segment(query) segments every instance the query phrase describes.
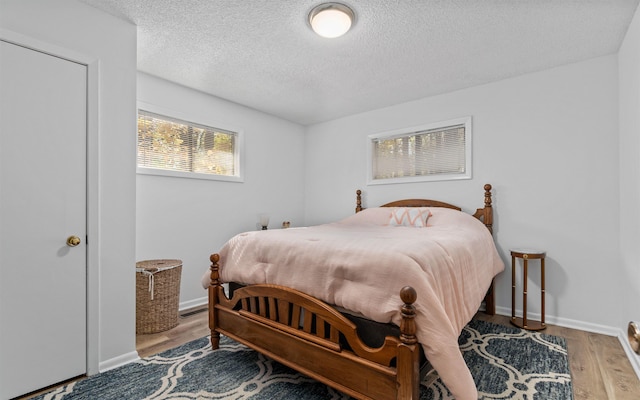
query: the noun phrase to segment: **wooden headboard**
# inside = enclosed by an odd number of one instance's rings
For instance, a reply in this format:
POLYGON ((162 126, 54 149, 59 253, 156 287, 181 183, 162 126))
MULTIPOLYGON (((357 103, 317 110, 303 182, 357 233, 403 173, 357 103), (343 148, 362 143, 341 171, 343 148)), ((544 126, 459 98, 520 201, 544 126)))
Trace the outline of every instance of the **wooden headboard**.
MULTIPOLYGON (((398 200, 383 205, 380 207, 443 207, 463 211, 460 207, 445 202, 427 199, 406 199, 404 200, 398 200)), ((492 204, 492 196, 491 192, 492 186, 489 184, 484 184, 484 207, 477 209, 473 216, 477 218, 484 223, 491 233, 493 233, 492 228, 493 219, 492 204)), ((365 208, 362 207, 362 190, 356 190, 356 213, 361 211, 365 208)))

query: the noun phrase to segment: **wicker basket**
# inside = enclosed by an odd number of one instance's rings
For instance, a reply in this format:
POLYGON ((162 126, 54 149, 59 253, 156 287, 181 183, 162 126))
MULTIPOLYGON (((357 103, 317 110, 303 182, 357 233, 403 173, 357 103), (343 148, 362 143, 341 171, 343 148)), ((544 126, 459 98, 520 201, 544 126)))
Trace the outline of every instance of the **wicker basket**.
POLYGON ((154 333, 171 329, 178 325, 178 314, 182 260, 147 260, 136 263, 136 334, 143 334, 154 333))

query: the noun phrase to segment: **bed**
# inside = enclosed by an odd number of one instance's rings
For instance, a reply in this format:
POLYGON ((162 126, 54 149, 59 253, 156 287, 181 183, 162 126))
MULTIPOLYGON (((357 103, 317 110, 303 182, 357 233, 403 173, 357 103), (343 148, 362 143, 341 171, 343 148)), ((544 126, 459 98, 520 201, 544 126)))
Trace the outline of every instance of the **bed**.
POLYGON ((221 333, 277 361, 355 398, 364 399, 419 399, 419 382, 428 369, 435 368, 443 381, 458 400, 477 399, 477 391, 457 345, 457 337, 483 303, 488 314, 495 313, 493 278, 505 268, 491 237, 493 218, 491 184, 484 185, 484 206, 471 215, 462 212, 460 207, 440 201, 417 199, 401 200, 373 208, 363 209, 361 191, 356 192, 356 214, 343 220, 315 227, 249 232, 234 236, 219 252, 210 256, 211 266, 205 280, 208 285, 211 344, 214 349, 218 348, 221 333), (231 283, 228 296, 222 283, 231 283), (373 340, 366 332, 374 332, 373 340))

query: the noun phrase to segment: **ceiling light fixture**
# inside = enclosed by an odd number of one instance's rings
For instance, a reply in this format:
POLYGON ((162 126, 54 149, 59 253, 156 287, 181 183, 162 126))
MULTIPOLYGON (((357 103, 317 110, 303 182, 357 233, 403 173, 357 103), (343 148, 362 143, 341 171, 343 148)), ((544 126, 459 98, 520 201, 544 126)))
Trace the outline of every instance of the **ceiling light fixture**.
POLYGON ((352 25, 355 18, 353 10, 344 4, 331 2, 321 4, 313 8, 309 14, 309 22, 313 30, 319 35, 326 38, 336 38, 343 35, 348 32, 352 25))

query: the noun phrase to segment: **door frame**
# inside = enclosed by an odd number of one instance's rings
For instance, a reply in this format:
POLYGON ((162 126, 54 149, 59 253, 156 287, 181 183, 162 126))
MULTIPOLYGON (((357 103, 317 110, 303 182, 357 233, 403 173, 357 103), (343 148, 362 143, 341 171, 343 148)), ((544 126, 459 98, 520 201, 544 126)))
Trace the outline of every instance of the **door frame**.
POLYGON ((100 60, 91 56, 6 29, 0 28, 0 40, 23 47, 87 66, 87 120, 86 177, 87 223, 86 232, 87 258, 86 263, 87 283, 86 281, 87 297, 86 333, 87 345, 86 375, 93 375, 99 372, 99 357, 100 337, 99 324, 100 318, 99 295, 100 250, 99 229, 100 204, 99 199, 99 84, 100 76, 100 60))

